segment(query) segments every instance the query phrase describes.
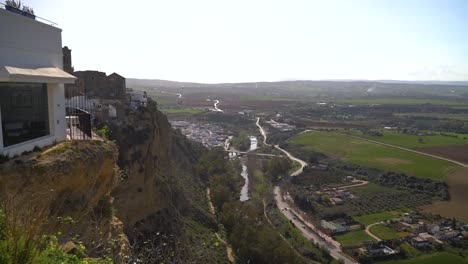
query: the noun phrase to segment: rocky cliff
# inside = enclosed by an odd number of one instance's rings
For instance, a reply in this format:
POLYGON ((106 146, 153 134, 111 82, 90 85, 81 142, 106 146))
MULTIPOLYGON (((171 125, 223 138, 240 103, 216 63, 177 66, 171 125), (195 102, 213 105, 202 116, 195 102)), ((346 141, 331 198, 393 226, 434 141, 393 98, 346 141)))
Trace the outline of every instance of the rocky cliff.
POLYGON ((205 183, 193 175, 192 166, 197 160, 204 148, 196 143, 188 141, 186 137, 171 128, 166 116, 157 110, 156 104, 150 100, 148 107, 135 110, 127 110, 124 117, 115 122, 109 123, 111 130, 111 138, 116 140, 119 150, 118 164, 121 170, 122 180, 112 193, 117 214, 124 224, 125 232, 129 237, 133 245, 138 245, 143 241, 151 244, 152 249, 157 248, 163 243, 172 247, 173 260, 209 263, 219 261, 226 262, 225 252, 220 248, 212 246, 216 241, 214 233, 217 229, 216 221, 209 212, 205 192, 205 183), (157 237, 162 234, 168 237, 157 237))
POLYGON ((78 141, 61 143, 47 149, 23 155, 0 165, 0 200, 5 206, 6 211, 17 212, 22 226, 38 226, 36 233, 41 234, 58 234, 60 244, 79 243, 85 246, 87 255, 97 257, 110 256, 117 264, 135 260, 145 263, 163 262, 168 263, 227 263, 226 254, 215 233, 219 231, 216 219, 209 212, 205 191, 206 183, 194 176, 192 166, 205 149, 172 129, 165 115, 158 111, 155 102, 150 101, 147 107, 141 107, 137 109, 125 108, 122 116, 103 125, 110 127, 110 140, 78 141), (41 219, 41 223, 31 222, 30 219, 41 219))
POLYGON ((123 260, 128 243, 123 231, 123 224, 113 215, 111 191, 118 183, 116 162, 118 153, 117 147, 112 142, 94 141, 77 141, 60 143, 50 148, 23 155, 0 165, 0 197, 5 213, 13 215, 14 223, 21 226, 23 230, 33 230, 37 235, 46 234, 57 234, 60 243, 64 245, 68 242, 83 243, 88 250, 89 256, 110 256, 118 262, 123 260))

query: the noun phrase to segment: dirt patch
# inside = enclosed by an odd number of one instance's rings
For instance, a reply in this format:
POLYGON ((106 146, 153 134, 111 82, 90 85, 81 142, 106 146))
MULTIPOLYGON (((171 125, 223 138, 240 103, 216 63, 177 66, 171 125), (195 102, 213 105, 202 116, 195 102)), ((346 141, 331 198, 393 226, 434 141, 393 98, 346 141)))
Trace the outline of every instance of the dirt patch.
POLYGON ((446 146, 437 147, 417 148, 416 150, 427 153, 444 157, 468 164, 468 144, 464 144, 466 145, 446 146))
POLYGON ((396 158, 386 157, 388 158, 376 158, 377 161, 382 162, 386 164, 396 165, 401 164, 408 164, 412 163, 410 162, 409 161, 396 158))
POLYGON ((464 221, 468 221, 468 211, 466 205, 468 201, 468 168, 464 168, 455 172, 451 174, 447 177, 447 183, 449 187, 449 191, 451 199, 448 201, 441 202, 437 202, 433 204, 421 207, 423 210, 434 214, 439 214, 445 217, 462 219, 464 221))

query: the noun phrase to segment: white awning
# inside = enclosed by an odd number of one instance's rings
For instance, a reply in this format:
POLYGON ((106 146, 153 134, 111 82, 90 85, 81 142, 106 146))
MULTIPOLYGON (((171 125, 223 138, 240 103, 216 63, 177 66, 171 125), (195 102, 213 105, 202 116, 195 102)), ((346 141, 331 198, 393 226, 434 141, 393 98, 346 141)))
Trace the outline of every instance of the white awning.
POLYGON ((75 83, 76 77, 58 68, 53 67, 32 69, 26 68, 20 68, 9 66, 0 66, 0 82, 18 82, 41 83, 49 83, 70 84, 75 83))

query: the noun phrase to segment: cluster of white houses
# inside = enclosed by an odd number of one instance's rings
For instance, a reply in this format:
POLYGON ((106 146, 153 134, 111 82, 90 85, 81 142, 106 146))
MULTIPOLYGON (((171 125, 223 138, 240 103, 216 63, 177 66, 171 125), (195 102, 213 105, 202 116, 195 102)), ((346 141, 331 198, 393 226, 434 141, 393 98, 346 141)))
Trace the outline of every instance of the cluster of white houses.
MULTIPOLYGON (((124 103, 129 103, 132 108, 146 105, 147 98, 145 93, 140 91, 127 91, 124 77, 114 73, 108 76, 104 73, 95 71, 81 71, 75 72, 71 64, 71 51, 66 47, 62 48, 61 29, 26 16, 0 8, 0 155, 13 156, 32 150, 36 147, 44 147, 67 139, 75 131, 85 130, 83 125, 78 129, 72 125, 84 116, 89 120, 99 118, 99 114, 105 112, 105 117, 116 118, 124 103)), ((90 137, 91 129, 91 124, 86 127, 90 137)))

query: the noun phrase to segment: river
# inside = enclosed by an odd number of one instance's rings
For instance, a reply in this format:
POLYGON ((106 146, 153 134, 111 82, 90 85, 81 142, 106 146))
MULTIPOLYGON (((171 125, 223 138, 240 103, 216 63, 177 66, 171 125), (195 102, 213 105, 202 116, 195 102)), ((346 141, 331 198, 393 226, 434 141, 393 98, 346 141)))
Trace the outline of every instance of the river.
MULTIPOLYGON (((241 202, 249 200, 248 192, 249 184, 248 172, 247 167, 245 164, 245 160, 243 160, 242 163, 242 171, 240 175, 244 178, 245 182, 244 185, 241 190, 240 196, 240 200, 241 202)), ((258 146, 258 142, 256 137, 252 136, 250 136, 250 145, 249 152, 252 151, 256 150, 258 146)))

